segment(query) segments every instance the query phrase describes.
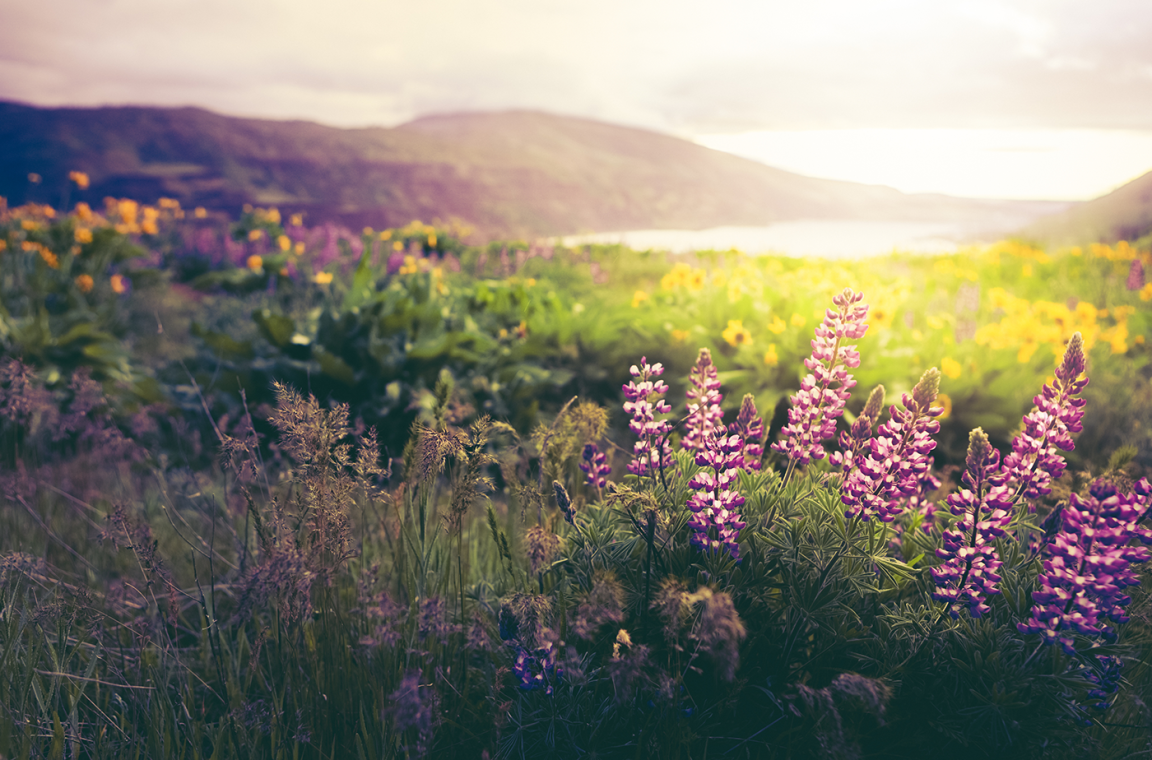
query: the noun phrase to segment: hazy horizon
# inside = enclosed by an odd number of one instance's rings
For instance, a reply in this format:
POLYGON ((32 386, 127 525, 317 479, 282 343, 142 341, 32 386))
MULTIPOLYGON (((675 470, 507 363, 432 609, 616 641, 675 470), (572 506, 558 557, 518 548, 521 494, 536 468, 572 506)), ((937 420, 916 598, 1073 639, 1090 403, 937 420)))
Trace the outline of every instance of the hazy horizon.
POLYGON ((511 0, 483 5, 454 0, 340 0, 321 6, 297 0, 171 0, 161 5, 143 0, 48 0, 35 4, 0 0, 0 97, 42 106, 193 105, 234 116, 308 120, 339 127, 394 126, 425 114, 527 108, 652 129, 807 175, 970 197, 1085 200, 1152 170, 1152 6, 1140 0, 983 0, 945 6, 899 0, 822 0, 808 4, 727 0, 703 8, 687 2, 589 0, 576 6, 511 0))

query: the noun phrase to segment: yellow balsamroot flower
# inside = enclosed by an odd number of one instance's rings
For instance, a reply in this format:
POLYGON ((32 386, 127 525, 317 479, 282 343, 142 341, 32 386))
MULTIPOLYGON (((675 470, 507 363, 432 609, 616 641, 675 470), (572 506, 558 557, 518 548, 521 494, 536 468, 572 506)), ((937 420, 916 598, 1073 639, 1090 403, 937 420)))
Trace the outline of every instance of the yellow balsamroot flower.
POLYGON ((84 244, 92 243, 93 235, 91 229, 80 227, 74 231, 74 238, 77 243, 84 244))
POLYGON ((300 255, 304 253, 305 249, 305 243, 302 241, 298 241, 295 245, 293 250, 296 255, 300 255))
POLYGON ((90 178, 86 173, 78 171, 71 171, 68 176, 70 180, 74 182, 80 190, 84 190, 88 188, 90 184, 90 178))
POLYGON ((690 336, 690 332, 688 330, 674 329, 671 332, 671 336, 674 342, 679 343, 685 343, 690 336))
POLYGON ((806 319, 798 313, 794 312, 790 319, 791 324, 796 327, 802 327, 806 324, 806 319))
POLYGON ((437 236, 434 234, 429 234, 427 238, 427 243, 429 247, 435 247, 437 244, 437 236))
POLYGON ((777 315, 773 315, 772 321, 768 324, 767 329, 774 334, 778 335, 784 332, 787 327, 786 323, 777 315))
POLYGON ((263 258, 259 255, 253 254, 247 258, 247 268, 255 272, 263 269, 263 258))
POLYGON ((75 283, 80 291, 83 293, 87 293, 91 292, 94 286, 94 280, 89 274, 81 274, 75 278, 75 283))
POLYGON ((403 260, 403 264, 398 271, 399 275, 413 274, 419 271, 415 257, 411 255, 406 255, 403 260))
POLYGON ((686 287, 691 291, 695 292, 703 289, 706 282, 706 272, 702 269, 694 269, 689 274, 686 281, 686 287))
POLYGON ((34 231, 38 229, 39 225, 36 221, 26 219, 21 221, 21 227, 26 231, 34 231))
POLYGON ((94 216, 88 203, 81 202, 76 204, 74 212, 78 218, 84 221, 91 221, 94 216))
POLYGON ((329 285, 333 280, 333 273, 321 271, 314 275, 314 282, 320 285, 329 285))
POLYGON ((175 210, 180 208, 180 204, 177 200, 170 198, 163 197, 159 199, 158 204, 163 209, 175 210))
POLYGON ((752 343, 752 337, 750 333, 743 325, 741 320, 729 320, 726 329, 723 331, 722 336, 726 342, 733 346, 748 345, 752 343))
POLYGON ((135 224, 136 222, 139 209, 139 205, 136 201, 128 199, 120 199, 116 205, 116 212, 120 217, 123 224, 131 226, 135 224))
POLYGON ((388 229, 380 232, 378 236, 381 241, 386 241, 392 238, 392 230, 388 229))
POLYGON ((946 357, 941 360, 940 370, 945 376, 951 379, 958 379, 962 373, 962 365, 957 361, 950 357, 946 357))
POLYGON ((765 365, 770 366, 777 366, 779 363, 779 358, 776 344, 769 344, 768 349, 765 353, 763 360, 765 365))
POLYGON ((203 207, 195 207, 193 214, 194 218, 199 219, 203 219, 207 217, 207 210, 203 207))
POLYGON ((298 213, 291 215, 290 220, 290 226, 297 227, 303 226, 303 214, 298 213))
POLYGON ((263 234, 263 230, 258 228, 251 230, 248 234, 248 241, 256 241, 262 238, 263 234))
POLYGON ((118 294, 124 294, 127 290, 127 283, 123 275, 119 274, 115 274, 110 277, 110 286, 113 291, 118 294))
POLYGON ((277 244, 281 251, 286 252, 290 250, 292 243, 289 237, 285 235, 280 235, 277 239, 277 244))
POLYGON ((50 268, 55 269, 59 269, 59 262, 57 257, 53 252, 43 245, 39 245, 37 250, 41 257, 50 268))
POLYGON ((392 245, 393 250, 398 251, 403 250, 404 246, 402 241, 396 239, 392 245))
POLYGON ((639 308, 641 304, 649 300, 649 294, 641 290, 635 290, 631 303, 632 308, 639 308))
POLYGON ((1142 301, 1152 301, 1152 282, 1149 282, 1142 287, 1139 292, 1139 295, 1142 301))
POLYGON ((265 213, 265 217, 270 223, 275 224, 280 224, 281 220, 281 215, 277 208, 271 208, 265 213))

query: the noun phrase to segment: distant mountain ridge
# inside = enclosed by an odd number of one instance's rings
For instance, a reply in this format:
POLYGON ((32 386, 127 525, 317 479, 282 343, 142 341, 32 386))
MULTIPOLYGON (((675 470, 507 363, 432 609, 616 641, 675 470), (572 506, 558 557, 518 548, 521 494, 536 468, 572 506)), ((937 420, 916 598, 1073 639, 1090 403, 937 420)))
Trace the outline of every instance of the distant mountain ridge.
POLYGON ((174 197, 186 207, 202 206, 235 214, 243 204, 276 205, 284 212, 305 212, 308 223, 335 221, 352 226, 397 226, 413 220, 456 219, 475 227, 480 237, 538 236, 653 228, 699 229, 725 225, 764 225, 781 221, 819 218, 957 222, 992 227, 1021 216, 1032 217, 1067 206, 1056 203, 961 199, 938 195, 906 195, 891 188, 804 177, 659 133, 580 118, 525 111, 427 116, 394 128, 339 129, 310 122, 233 118, 197 108, 112 107, 96 108, 42 108, 0 101, 0 194, 14 204, 31 200, 59 205, 63 199, 98 201, 109 195, 153 202, 160 197, 174 197), (93 183, 83 194, 67 187, 70 170, 86 171, 93 183), (28 182, 31 172, 43 178, 39 185, 28 182))
POLYGON ((1082 244, 1094 242, 1139 241, 1152 243, 1152 172, 1149 172, 1111 192, 1057 214, 1041 217, 1021 231, 1021 236, 1051 246, 1082 244))

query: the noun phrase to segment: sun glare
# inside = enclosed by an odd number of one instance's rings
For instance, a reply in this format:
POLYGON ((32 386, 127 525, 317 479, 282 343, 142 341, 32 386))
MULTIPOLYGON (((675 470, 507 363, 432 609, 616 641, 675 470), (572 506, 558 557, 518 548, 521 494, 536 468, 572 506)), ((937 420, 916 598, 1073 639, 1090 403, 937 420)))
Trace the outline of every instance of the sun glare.
POLYGON ((942 193, 956 196, 1013 199, 1086 200, 1106 193, 1152 169, 1152 132, 1109 130, 980 130, 958 129, 850 129, 844 130, 770 131, 696 136, 696 143, 762 162, 768 165, 809 176, 890 186, 908 193, 942 193))

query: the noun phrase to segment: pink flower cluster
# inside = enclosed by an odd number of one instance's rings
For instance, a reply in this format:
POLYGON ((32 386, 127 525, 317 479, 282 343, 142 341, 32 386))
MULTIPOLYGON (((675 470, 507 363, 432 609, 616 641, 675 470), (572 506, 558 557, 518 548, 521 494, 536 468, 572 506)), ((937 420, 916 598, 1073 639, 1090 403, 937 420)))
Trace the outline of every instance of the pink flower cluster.
POLYGON ((1006 476, 999 470, 1000 456, 980 427, 971 432, 966 464, 961 487, 949 496, 947 502, 951 512, 960 518, 943 536, 943 546, 935 552, 937 557, 946 561, 930 571, 937 588, 932 595, 934 599, 948 603, 950 616, 958 619, 961 608, 967 607, 972 617, 979 618, 991 610, 986 601, 989 596, 1000 593, 996 586, 1001 578, 996 572, 1002 564, 993 541, 1004 535, 1011 520, 1012 493, 1005 483, 1006 476))
POLYGON ((1063 512, 1063 527, 1047 549, 1048 558, 1043 563, 1044 572, 1039 575, 1039 590, 1032 593, 1033 609, 1030 619, 1017 625, 1022 633, 1040 633, 1047 644, 1059 642, 1070 655, 1075 652, 1073 640, 1066 632, 1112 638, 1112 630, 1104 622, 1122 623, 1128 620, 1123 610, 1131 601, 1122 589, 1141 583, 1131 566, 1149 559, 1146 546, 1129 546, 1134 537, 1146 545, 1152 543, 1152 531, 1140 525, 1152 504, 1152 488, 1147 479, 1140 479, 1126 495, 1113 484, 1099 479, 1091 484, 1087 500, 1073 494, 1063 512))
POLYGON ((723 412, 720 405, 723 397, 719 390, 721 384, 709 350, 701 347, 697 361, 689 375, 690 385, 686 393, 688 414, 687 431, 681 442, 684 449, 700 450, 704 447, 706 439, 717 431, 723 429, 723 412))
POLYGON ((781 440, 771 446, 773 450, 785 454, 799 466, 805 466, 812 460, 825 457, 823 442, 835 435, 836 423, 856 383, 847 370, 860 366, 859 354, 855 347, 843 345, 845 340, 858 340, 863 337, 868 326, 863 322, 869 306, 860 304, 863 295, 846 289, 832 300, 836 310, 827 309, 824 321, 815 330, 811 356, 803 361, 810 373, 803 380, 799 391, 792 396, 787 425, 783 428, 781 440))
POLYGON ((745 394, 735 422, 729 425, 728 432, 733 435, 738 435, 742 442, 741 456, 743 469, 749 472, 760 470, 762 465, 764 429, 763 422, 757 411, 752 394, 745 394))
POLYGON ((628 471, 639 476, 654 474, 672 463, 672 452, 667 437, 672 429, 672 423, 665 419, 657 419, 657 415, 668 414, 672 407, 663 399, 668 390, 667 384, 657 378, 665 372, 662 363, 649 365, 643 356, 640 366, 632 365, 630 373, 634 379, 622 388, 627 400, 623 405, 624 411, 632 417, 628 427, 639 439, 634 446, 634 457, 628 466, 628 471))
POLYGON ((1024 418, 1024 430, 1013 440, 1011 453, 1004 459, 1004 468, 1008 476, 1008 483, 1016 494, 1022 494, 1026 499, 1033 500, 1051 492, 1050 484, 1064 472, 1065 460, 1056 450, 1070 451, 1075 448, 1070 433, 1081 431, 1085 399, 1072 398, 1088 384, 1088 378, 1079 378, 1086 368, 1082 336, 1077 332, 1072 336, 1063 359, 1056 371, 1053 383, 1043 387, 1042 392, 1033 399, 1035 406, 1024 418))
POLYGON ((688 525, 694 530, 691 541, 705 551, 727 550, 736 559, 739 554, 737 539, 739 531, 746 526, 737 510, 746 502, 744 498, 734 487, 740 470, 744 465, 742 453, 745 445, 740 435, 713 435, 705 439, 703 448, 696 454, 696 462, 701 468, 689 482, 689 487, 696 490, 686 504, 693 513, 688 525))
POLYGON ((847 476, 842 486, 841 501, 847 508, 846 517, 859 517, 867 521, 874 519, 889 522, 903 510, 903 499, 917 492, 932 463, 928 455, 937 445, 931 436, 939 431, 939 423, 935 420, 944 410, 930 406, 938 394, 940 372, 933 368, 925 372, 911 394, 904 394, 902 398, 903 410, 894 405, 890 409, 890 419, 879 428, 875 437, 870 440, 867 456, 857 457, 857 466, 847 476))

